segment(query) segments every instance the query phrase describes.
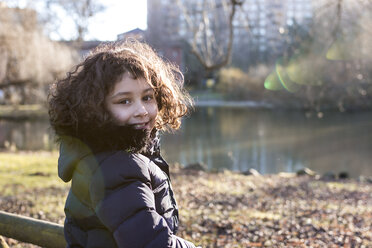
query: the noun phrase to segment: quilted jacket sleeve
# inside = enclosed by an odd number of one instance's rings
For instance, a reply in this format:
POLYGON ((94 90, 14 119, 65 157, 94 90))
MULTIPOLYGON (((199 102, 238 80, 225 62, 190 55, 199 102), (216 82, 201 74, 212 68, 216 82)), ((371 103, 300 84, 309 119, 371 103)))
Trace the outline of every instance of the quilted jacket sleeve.
POLYGON ((118 247, 123 248, 147 247, 194 248, 193 244, 179 237, 175 236, 169 228, 164 218, 156 212, 154 196, 151 186, 150 177, 147 165, 147 161, 138 156, 119 152, 106 159, 95 173, 92 179, 90 191, 93 206, 97 215, 100 220, 112 233, 118 247))

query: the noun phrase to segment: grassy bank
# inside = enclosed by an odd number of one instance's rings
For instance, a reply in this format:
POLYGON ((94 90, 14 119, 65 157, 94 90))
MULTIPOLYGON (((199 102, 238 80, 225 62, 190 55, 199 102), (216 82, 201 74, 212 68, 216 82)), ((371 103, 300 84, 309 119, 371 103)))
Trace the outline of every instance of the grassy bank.
MULTIPOLYGON (((173 169, 172 180, 180 210, 181 225, 178 235, 204 247, 353 247, 372 247, 372 235, 370 231, 372 224, 372 184, 359 182, 355 180, 335 181, 322 181, 306 176, 298 177, 287 175, 246 176, 230 172, 210 173, 173 169)), ((57 178, 57 153, 39 152, 37 153, 0 153, 0 210, 26 215, 63 224, 63 205, 69 186, 57 178)), ((11 240, 7 240, 11 247, 34 247, 11 240)))

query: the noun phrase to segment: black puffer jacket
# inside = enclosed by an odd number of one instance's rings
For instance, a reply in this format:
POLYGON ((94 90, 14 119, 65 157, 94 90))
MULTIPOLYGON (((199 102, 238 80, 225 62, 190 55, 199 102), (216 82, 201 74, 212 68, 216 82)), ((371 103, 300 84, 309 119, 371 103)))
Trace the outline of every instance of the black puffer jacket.
POLYGON ((71 188, 65 206, 66 219, 65 224, 65 236, 69 247, 123 247, 134 248, 138 247, 175 248, 194 248, 193 244, 175 235, 178 225, 178 212, 169 178, 168 165, 159 154, 148 156, 137 154, 130 154, 123 151, 117 151, 92 154, 89 148, 79 141, 69 138, 62 141, 60 149, 59 168, 59 176, 66 182, 71 181, 71 188))

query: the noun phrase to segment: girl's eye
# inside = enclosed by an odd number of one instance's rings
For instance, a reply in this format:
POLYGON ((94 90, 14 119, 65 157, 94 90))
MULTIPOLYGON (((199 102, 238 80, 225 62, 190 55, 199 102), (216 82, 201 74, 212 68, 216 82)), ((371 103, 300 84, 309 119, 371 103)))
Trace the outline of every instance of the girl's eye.
POLYGON ((146 101, 150 101, 155 98, 154 97, 153 95, 152 95, 147 95, 143 97, 143 100, 146 101))
POLYGON ((122 99, 124 100, 119 101, 119 104, 129 104, 130 102, 130 100, 126 99, 122 99))

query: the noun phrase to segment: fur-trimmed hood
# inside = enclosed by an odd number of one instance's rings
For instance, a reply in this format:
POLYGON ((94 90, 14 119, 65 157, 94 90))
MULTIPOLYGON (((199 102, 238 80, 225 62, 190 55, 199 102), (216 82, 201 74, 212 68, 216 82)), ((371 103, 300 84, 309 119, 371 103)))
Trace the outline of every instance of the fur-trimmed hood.
POLYGON ((90 137, 84 142, 80 139, 68 136, 63 136, 59 138, 60 146, 60 155, 58 161, 58 174, 61 179, 66 182, 71 181, 73 173, 80 160, 89 155, 109 151, 116 151, 123 150, 129 153, 140 153, 149 157, 157 155, 160 155, 160 145, 158 133, 155 129, 152 133, 147 133, 142 130, 136 130, 127 126, 111 126, 100 130, 94 135, 89 132, 90 137))

